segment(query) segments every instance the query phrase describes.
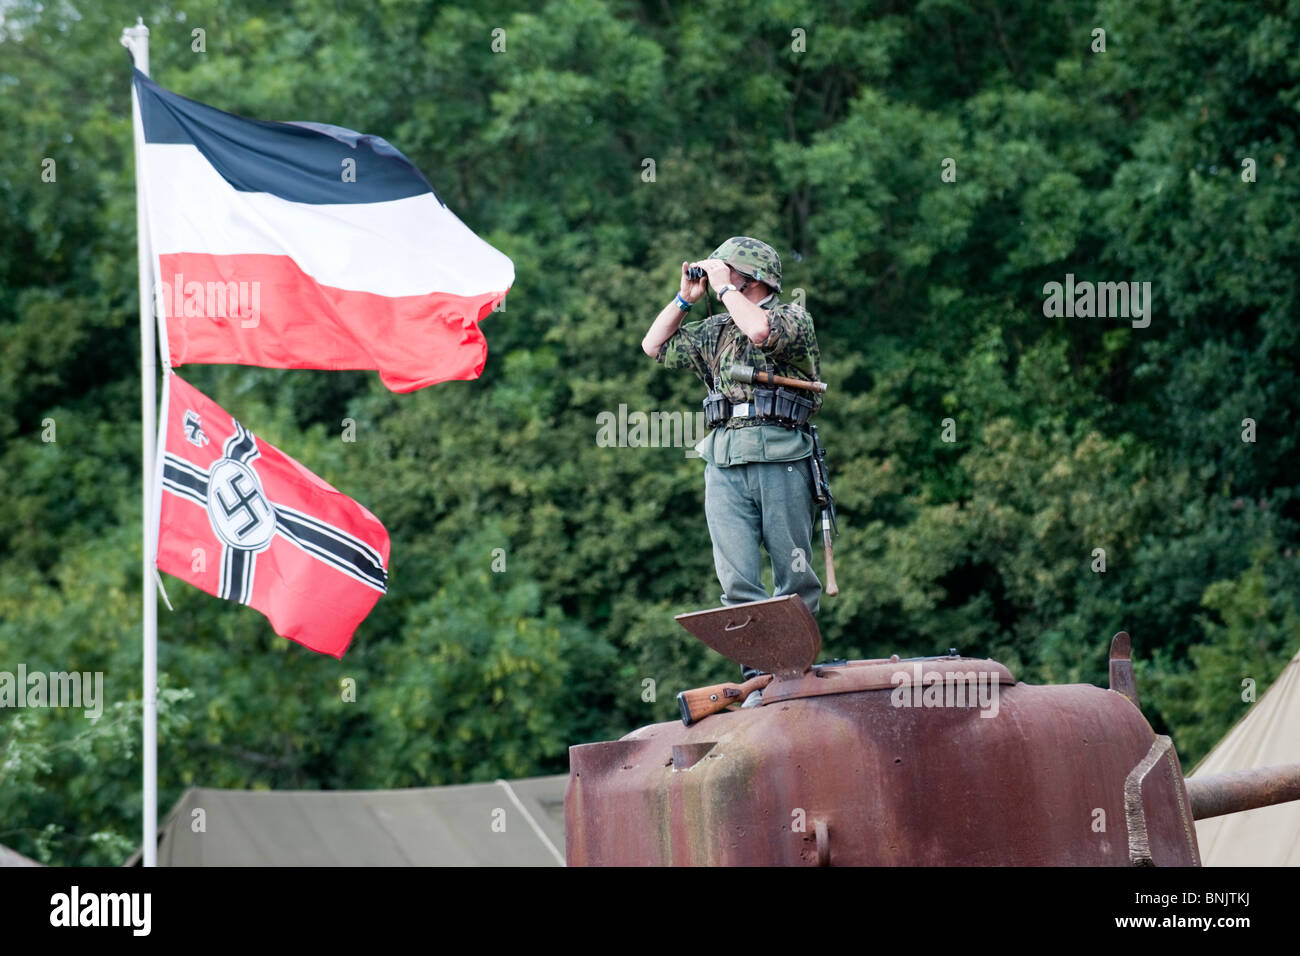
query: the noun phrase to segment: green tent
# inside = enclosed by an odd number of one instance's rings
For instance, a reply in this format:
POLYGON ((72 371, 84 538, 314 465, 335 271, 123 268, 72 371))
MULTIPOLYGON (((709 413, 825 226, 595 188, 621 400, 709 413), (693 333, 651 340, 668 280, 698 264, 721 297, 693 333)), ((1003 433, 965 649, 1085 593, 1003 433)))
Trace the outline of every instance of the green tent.
MULTIPOLYGON (((193 788, 186 791, 159 830, 158 865, 164 866, 564 866, 564 796, 567 774, 490 783, 393 790, 339 791, 254 791, 193 788)), ((139 865, 139 850, 126 865, 139 865)))

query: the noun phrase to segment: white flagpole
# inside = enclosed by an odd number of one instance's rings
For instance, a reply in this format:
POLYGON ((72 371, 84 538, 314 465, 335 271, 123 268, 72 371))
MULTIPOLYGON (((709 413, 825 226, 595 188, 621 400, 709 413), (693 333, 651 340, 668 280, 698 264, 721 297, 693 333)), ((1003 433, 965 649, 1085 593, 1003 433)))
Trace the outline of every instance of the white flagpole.
MULTIPOLYGON (((132 102, 137 209, 137 239, 141 349, 142 427, 142 517, 143 539, 142 577, 143 645, 143 715, 142 744, 143 766, 143 813, 142 862, 145 867, 156 867, 157 841, 157 750, 156 729, 157 707, 157 601, 154 562, 153 493, 156 401, 155 388, 156 360, 150 239, 145 202, 144 147, 139 103, 133 88, 132 102)), ((139 18, 137 25, 123 29, 121 43, 131 51, 137 70, 149 76, 148 29, 139 18)))

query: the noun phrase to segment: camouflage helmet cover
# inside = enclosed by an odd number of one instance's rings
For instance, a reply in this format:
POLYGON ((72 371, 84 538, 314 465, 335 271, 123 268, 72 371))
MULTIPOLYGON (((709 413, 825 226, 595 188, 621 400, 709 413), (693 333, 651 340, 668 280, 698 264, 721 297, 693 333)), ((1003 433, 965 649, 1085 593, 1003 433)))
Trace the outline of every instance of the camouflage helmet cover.
POLYGON ((777 292, 781 292, 781 265, 779 256, 773 247, 761 241, 748 237, 733 237, 728 239, 715 250, 710 257, 726 262, 740 273, 767 284, 777 292))

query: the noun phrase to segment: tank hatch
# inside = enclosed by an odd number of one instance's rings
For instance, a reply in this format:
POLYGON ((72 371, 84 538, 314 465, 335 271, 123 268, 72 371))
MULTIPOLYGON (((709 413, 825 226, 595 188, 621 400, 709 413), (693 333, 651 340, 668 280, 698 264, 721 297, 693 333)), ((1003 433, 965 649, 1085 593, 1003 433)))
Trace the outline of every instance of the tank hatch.
POLYGON ((816 660, 821 648, 821 636, 811 612, 797 595, 787 595, 775 598, 677 615, 675 619, 694 636, 707 646, 735 662, 784 678, 796 677, 806 671, 816 660))

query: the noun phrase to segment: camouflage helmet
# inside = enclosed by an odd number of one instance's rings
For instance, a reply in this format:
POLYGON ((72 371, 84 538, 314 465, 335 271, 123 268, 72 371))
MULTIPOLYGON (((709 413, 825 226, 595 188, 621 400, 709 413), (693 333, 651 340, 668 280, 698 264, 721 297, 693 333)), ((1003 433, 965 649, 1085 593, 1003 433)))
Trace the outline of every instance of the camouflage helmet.
POLYGON ((777 292, 781 292, 781 265, 779 256, 774 248, 764 242, 748 237, 733 237, 728 239, 715 250, 710 257, 726 262, 738 272, 750 278, 766 283, 777 292))

